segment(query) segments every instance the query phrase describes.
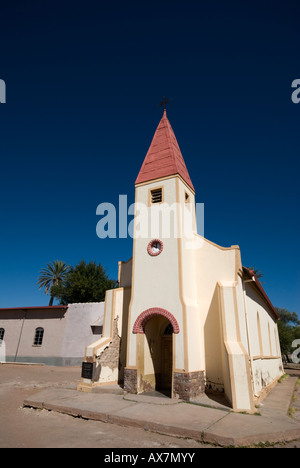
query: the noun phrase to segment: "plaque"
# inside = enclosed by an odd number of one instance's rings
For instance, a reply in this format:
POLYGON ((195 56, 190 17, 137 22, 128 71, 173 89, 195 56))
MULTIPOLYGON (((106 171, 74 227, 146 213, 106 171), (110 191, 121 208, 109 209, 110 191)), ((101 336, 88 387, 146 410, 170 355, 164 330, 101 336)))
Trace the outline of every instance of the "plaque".
POLYGON ((95 363, 91 362, 83 362, 82 365, 82 372, 81 377, 85 379, 93 380, 94 376, 95 368, 95 363))

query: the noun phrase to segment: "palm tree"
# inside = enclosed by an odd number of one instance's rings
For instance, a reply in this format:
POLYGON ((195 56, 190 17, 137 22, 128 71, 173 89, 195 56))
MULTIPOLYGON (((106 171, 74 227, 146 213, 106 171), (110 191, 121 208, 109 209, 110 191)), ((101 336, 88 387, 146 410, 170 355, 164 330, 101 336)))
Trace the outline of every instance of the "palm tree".
POLYGON ((263 273, 259 270, 253 267, 248 267, 248 271, 249 270, 253 271, 257 278, 260 279, 258 278, 262 278, 264 277, 264 273, 263 273))
POLYGON ((47 264, 47 267, 40 271, 40 275, 37 282, 39 289, 45 288, 45 294, 50 295, 50 299, 49 306, 53 305, 54 298, 51 294, 51 287, 56 286, 63 284, 67 273, 69 272, 70 268, 65 262, 57 260, 47 264))
POLYGON ((256 278, 260 280, 260 283, 265 284, 259 279, 262 278, 266 275, 261 271, 256 268, 252 267, 249 268, 248 266, 248 270, 253 271, 256 277, 256 278))

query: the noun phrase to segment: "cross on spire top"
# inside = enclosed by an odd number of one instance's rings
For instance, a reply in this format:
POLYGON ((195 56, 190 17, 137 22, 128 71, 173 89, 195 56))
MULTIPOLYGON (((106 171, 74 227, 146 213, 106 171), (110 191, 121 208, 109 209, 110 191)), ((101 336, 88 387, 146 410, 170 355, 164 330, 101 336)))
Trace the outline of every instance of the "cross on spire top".
POLYGON ((170 103, 171 99, 167 98, 166 99, 165 95, 160 103, 160 107, 161 107, 165 108, 163 109, 166 110, 167 105, 170 103))

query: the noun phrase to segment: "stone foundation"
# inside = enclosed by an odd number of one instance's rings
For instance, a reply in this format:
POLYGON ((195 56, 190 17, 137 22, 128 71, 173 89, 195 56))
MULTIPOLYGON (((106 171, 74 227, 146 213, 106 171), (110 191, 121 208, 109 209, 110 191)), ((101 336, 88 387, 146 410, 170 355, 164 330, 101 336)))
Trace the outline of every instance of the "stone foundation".
POLYGON ((193 398, 197 397, 205 393, 205 375, 204 371, 196 371, 198 372, 182 373, 174 372, 173 392, 173 396, 182 400, 189 401, 193 398))
MULTIPOLYGON (((174 373, 173 384, 173 398, 176 398, 188 401, 205 393, 205 371, 196 371, 198 372, 184 373, 174 373)), ((137 392, 137 369, 125 368, 124 375, 124 390, 129 393, 136 394, 137 392)), ((152 386, 151 388, 144 388, 144 391, 152 390, 152 386)))
POLYGON ((113 333, 112 340, 109 344, 96 359, 98 364, 100 368, 104 367, 108 367, 112 371, 119 368, 120 350, 121 339, 118 333, 118 317, 115 317, 113 324, 113 333))
POLYGON ((137 369, 135 369, 125 368, 124 373, 124 390, 129 393, 136 394, 137 392, 137 369))

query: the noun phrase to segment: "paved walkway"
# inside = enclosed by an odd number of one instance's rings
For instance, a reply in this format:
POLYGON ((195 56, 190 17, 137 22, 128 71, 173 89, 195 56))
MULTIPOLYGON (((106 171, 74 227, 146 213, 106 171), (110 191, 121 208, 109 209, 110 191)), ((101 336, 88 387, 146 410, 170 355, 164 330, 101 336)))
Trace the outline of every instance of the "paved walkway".
POLYGON ((204 442, 225 446, 249 446, 255 444, 285 442, 300 439, 300 412, 295 409, 294 417, 289 416, 289 410, 295 390, 300 393, 299 389, 296 385, 297 377, 290 377, 275 387, 265 400, 259 409, 260 415, 239 414, 231 412, 229 408, 220 404, 215 407, 210 406, 215 404, 206 396, 196 404, 192 404, 157 396, 123 394, 117 387, 103 388, 100 393, 85 393, 79 392, 73 388, 49 388, 33 395, 24 401, 24 406, 55 411, 87 419, 103 421, 129 427, 136 427, 165 434, 189 438, 204 442))

